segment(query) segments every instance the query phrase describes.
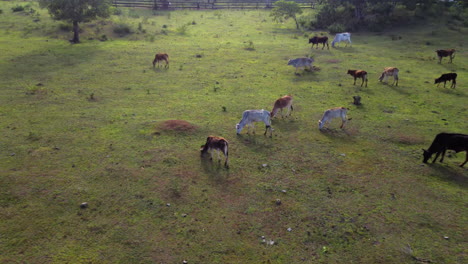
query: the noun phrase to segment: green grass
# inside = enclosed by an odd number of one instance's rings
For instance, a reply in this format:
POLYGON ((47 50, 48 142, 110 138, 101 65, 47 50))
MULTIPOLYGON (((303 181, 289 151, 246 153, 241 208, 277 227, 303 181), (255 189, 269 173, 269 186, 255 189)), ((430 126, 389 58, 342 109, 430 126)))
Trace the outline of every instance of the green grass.
POLYGON ((466 205, 467 169, 456 166, 464 160, 464 152, 447 159, 443 164, 423 165, 421 148, 427 148, 439 131, 467 133, 467 78, 466 27, 459 32, 446 29, 442 22, 381 33, 352 33, 352 47, 323 50, 311 49, 307 38, 314 33, 295 31, 293 21, 282 24, 272 22, 268 11, 237 11, 233 10, 160 12, 153 15, 150 10, 123 10, 122 15, 82 26, 81 45, 68 44, 71 33, 60 30, 61 22, 51 21, 46 12, 36 7, 36 16, 9 10, 18 3, 1 1, 0 48, 0 117, 0 263, 181 263, 186 260, 190 263, 416 263, 415 258, 428 259, 435 263, 465 263, 467 258, 466 226, 467 218, 466 205), (257 134, 236 136, 235 127, 245 109, 271 109, 274 100, 286 94, 294 95, 293 119, 273 119, 274 138, 263 137, 263 125, 257 124, 257 134), (200 159, 199 148, 208 135, 224 136, 230 143, 230 169, 200 159), (324 110, 337 106, 350 107, 348 127, 341 132, 336 121, 327 132, 319 132, 317 122, 324 110), (312 55, 319 70, 295 75, 287 59, 312 55), (396 87, 377 82, 380 73, 387 65, 400 68, 400 85, 396 87), (435 87, 432 80, 450 70, 458 72, 457 89, 435 87), (171 119, 184 120, 196 126, 196 130, 183 132, 165 130, 160 124, 171 119), (369 71, 369 87, 354 86, 346 70, 358 68, 369 71), (435 49, 456 48, 454 64, 437 63, 435 49), (170 69, 153 68, 151 63, 156 51, 169 53, 170 69), (114 25, 129 25, 133 33, 121 37, 113 31, 114 25), (351 105, 354 94, 362 97, 362 106, 351 105), (81 202, 88 202, 89 208, 80 209, 81 202), (402 36, 401 40, 392 41, 392 35, 402 36), (109 41, 98 41, 105 34, 109 41))

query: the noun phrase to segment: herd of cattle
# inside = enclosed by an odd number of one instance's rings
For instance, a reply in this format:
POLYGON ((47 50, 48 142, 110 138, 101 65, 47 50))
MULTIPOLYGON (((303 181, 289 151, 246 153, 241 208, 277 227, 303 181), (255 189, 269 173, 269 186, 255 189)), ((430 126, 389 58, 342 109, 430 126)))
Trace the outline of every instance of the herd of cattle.
MULTIPOLYGON (((264 110, 247 110, 243 112, 242 119, 236 126, 236 131, 238 136, 246 125, 249 133, 251 127, 254 131, 254 122, 263 122, 265 126, 264 136, 270 130, 270 138, 272 135, 271 118, 275 117, 279 110, 282 114, 283 109, 287 109, 286 116, 291 115, 293 108, 292 104, 293 100, 292 96, 286 95, 276 100, 271 112, 264 110)), ((423 150, 423 162, 426 164, 433 154, 437 154, 433 161, 434 164, 441 153, 442 155, 440 162, 443 162, 446 150, 452 150, 456 152, 466 151, 466 160, 459 166, 463 167, 468 161, 468 135, 452 133, 441 133, 436 136, 428 150, 423 150)), ((225 138, 216 136, 209 136, 201 149, 201 157, 210 152, 212 161, 215 151, 220 162, 220 152, 224 154, 225 158, 224 166, 229 169, 228 154, 228 142, 225 138)), ((347 120, 347 108, 343 107, 335 107, 325 111, 321 119, 317 122, 321 131, 333 118, 341 118, 342 123, 340 128, 344 128, 347 120)), ((287 64, 296 67, 296 75, 298 69, 302 67, 306 69, 312 70, 312 63, 315 61, 311 58, 303 57, 289 60, 287 64)), ((393 85, 398 86, 398 76, 399 70, 395 67, 386 67, 379 78, 379 81, 387 81, 388 77, 394 77, 393 85)), ((436 85, 444 82, 444 88, 447 81, 452 81, 451 88, 455 88, 457 75, 456 73, 447 73, 434 80, 436 85)), ((365 82, 366 88, 368 83, 367 72, 363 70, 348 70, 347 74, 350 74, 354 79, 354 86, 357 78, 362 79, 361 88, 365 82)), ((338 43, 344 41, 351 46, 351 33, 346 32, 337 34, 332 42, 332 48, 338 43)), ((322 37, 316 36, 309 39, 309 44, 312 43, 312 49, 315 45, 322 44, 322 50, 326 45, 329 50, 328 37, 324 36, 322 37)), ((453 60, 455 51, 454 49, 436 50, 440 64, 443 57, 449 57, 451 64, 453 60)), ((161 61, 165 61, 165 67, 169 67, 169 56, 165 53, 157 53, 153 61, 153 67, 161 61)))

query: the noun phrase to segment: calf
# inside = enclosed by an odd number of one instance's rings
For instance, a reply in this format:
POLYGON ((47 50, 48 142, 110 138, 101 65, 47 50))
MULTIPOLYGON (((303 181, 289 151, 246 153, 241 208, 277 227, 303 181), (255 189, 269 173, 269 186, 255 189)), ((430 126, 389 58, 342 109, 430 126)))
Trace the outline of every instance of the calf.
POLYGON ((439 87, 439 84, 442 82, 444 82, 444 89, 446 85, 447 80, 448 81, 452 81, 451 88, 455 88, 456 86, 456 82, 457 74, 455 73, 445 73, 447 74, 442 74, 439 78, 435 79, 435 83, 433 84, 437 84, 437 87, 439 87))
POLYGON ((227 169, 229 167, 228 162, 228 141, 222 137, 213 136, 209 136, 206 141, 205 145, 201 145, 201 154, 202 158, 207 152, 210 152, 211 156, 211 161, 213 158, 213 151, 217 151, 218 161, 219 162, 221 161, 219 153, 222 152, 226 158, 224 165, 227 169))
POLYGON ((263 110, 247 110, 243 112, 243 116, 241 121, 236 125, 237 134, 239 135, 245 125, 248 129, 248 133, 250 133, 250 128, 251 126, 254 131, 254 127, 253 123, 256 122, 264 122, 266 127, 264 134, 265 136, 269 128, 270 132, 270 138, 272 135, 271 120, 271 116, 270 112, 267 111, 262 109, 263 110))
POLYGON ((340 33, 336 34, 334 40, 332 42, 332 47, 335 47, 335 43, 339 43, 340 42, 345 41, 347 42, 346 47, 348 44, 348 42, 351 46, 351 33, 346 32, 344 33, 340 33))
POLYGON ((367 72, 363 70, 348 70, 347 74, 349 74, 354 77, 354 85, 356 84, 356 80, 357 78, 361 78, 362 80, 361 87, 363 86, 364 82, 366 83, 365 87, 367 87, 368 80, 367 77, 367 72))
POLYGON ((309 68, 309 70, 312 70, 312 64, 314 61, 314 59, 310 58, 303 57, 301 58, 291 59, 288 61, 288 65, 291 65, 295 67, 296 69, 295 73, 297 73, 298 68, 300 67, 309 68))
POLYGON ((158 68, 160 64, 158 63, 161 61, 165 61, 166 64, 165 65, 166 68, 169 67, 169 57, 167 53, 157 53, 153 61, 153 66, 154 68, 157 62, 158 64, 158 68))
POLYGON ((449 57, 450 59, 450 63, 452 63, 452 61, 455 56, 455 50, 453 49, 448 49, 446 50, 436 50, 436 52, 438 56, 439 59, 439 63, 441 63, 442 58, 445 57, 449 57))
POLYGON ((437 160, 438 156, 442 153, 442 156, 439 162, 443 162, 446 150, 454 150, 455 152, 459 152, 466 151, 466 158, 464 162, 459 165, 462 167, 468 162, 468 135, 463 134, 449 133, 439 133, 435 138, 432 143, 428 150, 423 150, 423 162, 427 163, 430 158, 431 158, 432 154, 436 153, 433 163, 437 160))
POLYGON ((379 78, 379 80, 381 83, 383 79, 386 82, 389 76, 393 76, 394 80, 392 84, 393 85, 396 81, 396 86, 398 86, 398 84, 399 76, 398 78, 399 69, 395 67, 386 67, 379 78))
POLYGON ((319 43, 323 44, 322 51, 324 48, 326 44, 328 49, 329 49, 328 38, 327 36, 319 37, 320 36, 315 36, 309 39, 309 44, 312 43, 312 49, 315 44, 317 46, 316 48, 318 49, 318 45, 319 43))
POLYGON ((293 100, 292 96, 287 95, 280 98, 275 101, 274 106, 271 112, 271 118, 273 118, 277 113, 279 109, 281 111, 281 115, 283 118, 283 108, 287 108, 287 112, 286 116, 290 116, 293 109, 293 108, 292 104, 293 100))
POLYGON ((321 119, 321 120, 318 121, 319 125, 319 129, 322 130, 325 124, 329 123, 333 118, 340 118, 342 119, 342 123, 340 127, 340 128, 344 128, 344 126, 347 120, 347 113, 348 109, 344 107, 337 107, 335 108, 329 109, 325 111, 321 119))

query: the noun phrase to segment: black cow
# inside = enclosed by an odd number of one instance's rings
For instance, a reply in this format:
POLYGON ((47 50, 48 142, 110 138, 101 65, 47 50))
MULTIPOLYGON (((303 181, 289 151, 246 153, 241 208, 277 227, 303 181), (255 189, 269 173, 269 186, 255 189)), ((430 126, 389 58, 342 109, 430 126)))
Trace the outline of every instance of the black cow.
POLYGON ((447 74, 442 74, 439 78, 435 79, 435 80, 434 84, 438 84, 437 87, 438 87, 441 82, 444 82, 444 89, 447 81, 452 81, 451 89, 456 87, 456 82, 457 74, 455 73, 445 73, 447 74))
POLYGON ((436 50, 436 52, 439 58, 439 63, 441 63, 442 58, 445 57, 449 57, 450 59, 450 63, 452 63, 452 61, 455 56, 455 50, 453 49, 449 49, 445 50, 436 50))
POLYGON ((438 156, 442 153, 442 156, 439 162, 443 162, 446 150, 454 150, 455 152, 459 152, 466 151, 467 153, 465 161, 459 166, 462 167, 468 162, 468 135, 463 134, 449 133, 439 133, 435 138, 428 150, 423 150, 423 162, 427 163, 430 158, 431 158, 432 154, 436 153, 433 163, 437 160, 438 156))
POLYGON ((316 36, 313 37, 309 39, 309 44, 312 43, 312 49, 314 45, 317 45, 317 49, 318 49, 318 45, 319 43, 323 44, 322 51, 324 48, 326 44, 328 49, 329 49, 328 38, 327 36, 320 37, 316 36))

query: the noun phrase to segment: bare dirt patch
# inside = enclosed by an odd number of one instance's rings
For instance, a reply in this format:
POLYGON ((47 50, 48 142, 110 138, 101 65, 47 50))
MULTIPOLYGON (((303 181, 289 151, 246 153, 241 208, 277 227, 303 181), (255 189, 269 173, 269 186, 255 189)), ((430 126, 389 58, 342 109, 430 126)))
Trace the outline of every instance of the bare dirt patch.
POLYGON ((158 129, 162 130, 163 131, 167 131, 186 132, 192 132, 196 131, 197 128, 198 127, 186 121, 182 120, 167 120, 158 125, 158 129))

